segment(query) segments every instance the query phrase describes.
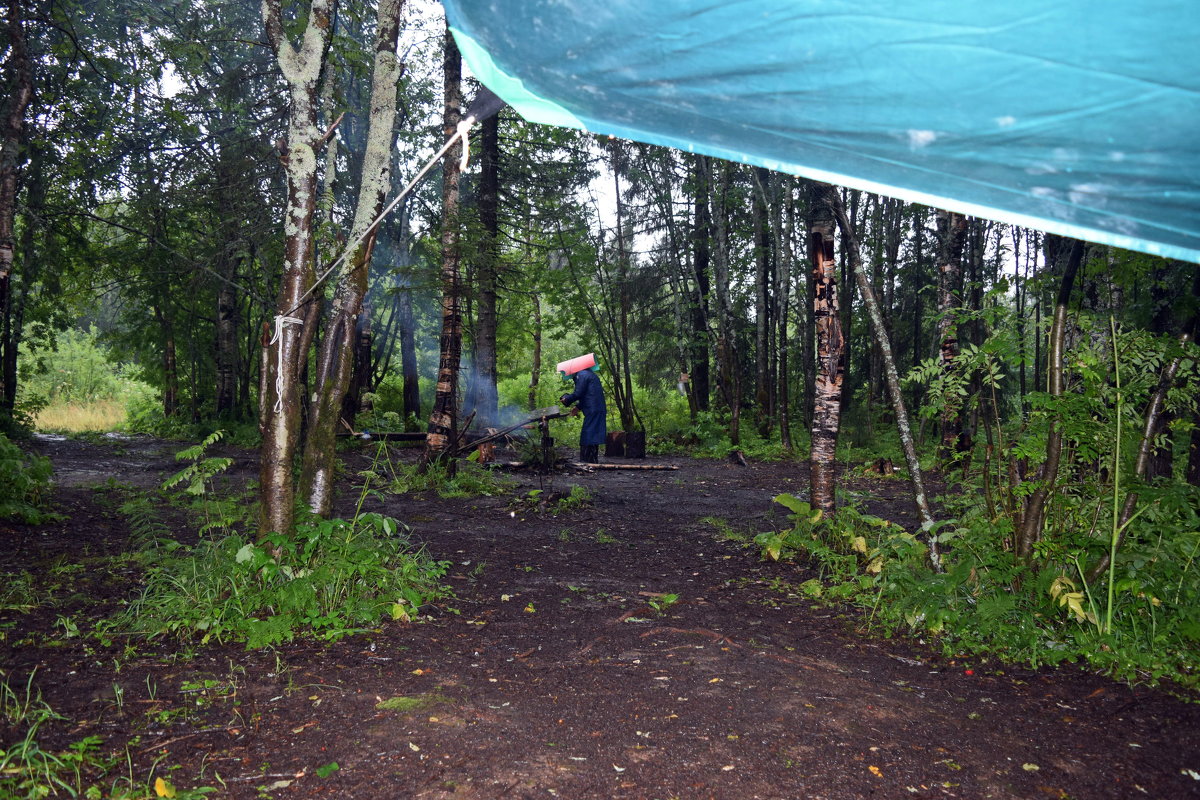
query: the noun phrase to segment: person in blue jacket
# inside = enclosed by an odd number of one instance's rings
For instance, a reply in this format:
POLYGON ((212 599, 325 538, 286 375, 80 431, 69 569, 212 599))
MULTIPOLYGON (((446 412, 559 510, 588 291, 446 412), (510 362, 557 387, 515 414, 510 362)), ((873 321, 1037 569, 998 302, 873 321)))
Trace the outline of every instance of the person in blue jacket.
POLYGON ((575 373, 571 376, 574 383, 574 392, 560 396, 560 402, 568 407, 575 403, 584 416, 584 420, 580 436, 580 462, 585 463, 598 463, 599 444, 604 443, 606 435, 606 405, 601 383, 594 366, 575 373))

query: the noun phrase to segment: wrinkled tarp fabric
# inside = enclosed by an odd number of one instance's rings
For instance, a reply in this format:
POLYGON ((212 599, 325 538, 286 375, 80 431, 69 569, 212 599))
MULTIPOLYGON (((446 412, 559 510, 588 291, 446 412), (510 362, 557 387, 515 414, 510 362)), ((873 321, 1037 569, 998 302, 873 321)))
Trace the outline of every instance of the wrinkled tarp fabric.
POLYGON ((960 0, 747 0, 724 2, 690 0, 443 0, 464 56, 475 75, 528 119, 689 150, 1061 234, 1200 262, 1200 61, 1194 53, 1200 37, 1200 2, 1151 0, 964 2, 960 0))

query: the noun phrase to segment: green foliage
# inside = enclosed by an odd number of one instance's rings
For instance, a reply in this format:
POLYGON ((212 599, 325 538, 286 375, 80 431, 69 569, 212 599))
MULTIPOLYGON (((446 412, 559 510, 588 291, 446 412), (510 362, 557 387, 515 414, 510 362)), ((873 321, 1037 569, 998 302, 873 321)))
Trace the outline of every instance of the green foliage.
POLYGON ((486 468, 469 461, 457 461, 453 476, 445 464, 433 462, 423 472, 418 465, 400 465, 396 468, 389 489, 396 494, 416 493, 435 490, 439 496, 446 499, 501 495, 507 492, 506 484, 486 468))
POLYGON ((76 403, 124 397, 133 389, 142 389, 130 367, 112 362, 108 349, 99 342, 99 333, 94 325, 85 330, 68 330, 58 334, 52 348, 24 361, 22 391, 50 402, 76 403))
POLYGON ((234 533, 219 539, 203 539, 193 547, 160 541, 140 553, 149 568, 143 592, 111 627, 152 637, 162 635, 208 640, 244 642, 248 648, 259 648, 309 634, 329 641, 373 627, 386 619, 409 621, 416 619, 423 606, 450 593, 440 582, 449 564, 435 561, 410 541, 406 528, 395 520, 378 514, 363 514, 350 521, 312 518, 300 522, 293 537, 274 533, 256 544, 234 533))
POLYGON ((675 593, 666 593, 650 598, 648 605, 660 616, 664 615, 669 609, 680 601, 680 596, 675 593))
POLYGON ((34 454, 26 454, 4 434, 0 432, 0 519, 17 519, 32 524, 37 524, 57 517, 44 509, 49 496, 50 480, 53 471, 50 459, 34 454))

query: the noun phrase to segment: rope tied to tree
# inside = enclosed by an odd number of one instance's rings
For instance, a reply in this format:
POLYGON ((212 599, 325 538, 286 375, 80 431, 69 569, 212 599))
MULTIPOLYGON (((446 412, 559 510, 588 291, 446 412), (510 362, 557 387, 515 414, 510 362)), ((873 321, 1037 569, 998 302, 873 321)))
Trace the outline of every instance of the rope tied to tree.
POLYGON ((457 123, 456 130, 397 196, 344 248, 341 253, 304 293, 296 304, 284 316, 290 315, 299 309, 310 295, 327 279, 338 266, 345 262, 358 245, 375 232, 384 219, 399 205, 445 155, 457 141, 464 143, 459 167, 465 172, 469 163, 469 131, 473 125, 497 113, 506 104, 485 87, 481 89, 469 107, 465 116, 457 123))
POLYGON ((283 355, 284 343, 283 339, 286 327, 290 325, 303 326, 303 319, 286 315, 276 315, 274 319, 274 331, 268 346, 278 343, 279 349, 276 365, 276 378, 275 385, 277 398, 274 407, 275 414, 281 413, 283 406, 283 393, 284 389, 283 372, 284 364, 283 355))

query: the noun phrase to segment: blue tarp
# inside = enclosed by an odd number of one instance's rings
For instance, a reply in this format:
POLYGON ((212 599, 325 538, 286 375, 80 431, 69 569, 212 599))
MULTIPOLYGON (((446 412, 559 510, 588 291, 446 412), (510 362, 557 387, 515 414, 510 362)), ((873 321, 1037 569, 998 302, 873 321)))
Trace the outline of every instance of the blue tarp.
POLYGON ((908 0, 443 0, 453 31, 472 72, 526 118, 725 158, 997 220, 1171 257, 1200 260, 1200 2, 1151 0, 908 0))

